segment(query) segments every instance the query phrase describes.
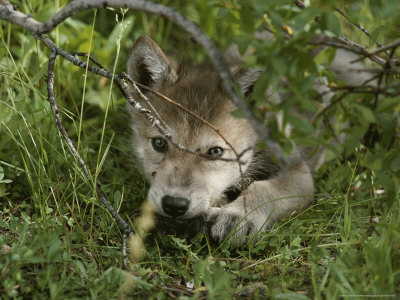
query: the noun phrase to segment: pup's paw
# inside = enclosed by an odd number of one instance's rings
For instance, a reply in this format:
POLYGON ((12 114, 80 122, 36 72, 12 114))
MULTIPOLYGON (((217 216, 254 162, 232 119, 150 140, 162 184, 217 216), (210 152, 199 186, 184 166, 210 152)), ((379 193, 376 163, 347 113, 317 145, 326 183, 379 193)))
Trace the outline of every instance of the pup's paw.
POLYGON ((227 239, 228 243, 239 246, 247 242, 250 236, 258 232, 258 228, 250 216, 246 216, 245 212, 238 209, 227 206, 224 206, 219 208, 211 208, 208 217, 208 221, 209 231, 212 239, 220 243, 227 239))

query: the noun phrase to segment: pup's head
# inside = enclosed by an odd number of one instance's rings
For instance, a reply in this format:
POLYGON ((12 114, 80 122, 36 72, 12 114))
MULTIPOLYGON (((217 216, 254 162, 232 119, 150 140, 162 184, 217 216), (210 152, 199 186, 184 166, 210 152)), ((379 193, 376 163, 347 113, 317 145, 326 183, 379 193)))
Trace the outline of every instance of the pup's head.
MULTIPOLYGON (((157 213, 168 217, 187 219, 201 216, 220 199, 226 190, 240 182, 240 174, 238 163, 218 160, 218 158, 236 158, 234 152, 217 133, 204 123, 163 99, 148 92, 143 92, 148 99, 148 103, 132 88, 133 95, 140 104, 151 111, 153 115, 168 126, 174 142, 199 153, 209 155, 211 159, 205 159, 179 150, 164 137, 156 127, 152 127, 149 121, 132 107, 128 108, 132 117, 132 125, 134 133, 133 147, 144 174, 152 185, 147 198, 154 204, 157 213)), ((173 100, 213 125, 239 153, 255 145, 256 135, 247 120, 233 117, 231 113, 236 108, 224 91, 218 76, 211 66, 205 65, 197 66, 181 65, 168 58, 154 41, 144 35, 135 43, 128 57, 127 72, 132 79, 153 89, 173 100)), ((237 68, 234 77, 240 89, 245 93, 251 88, 259 74, 257 69, 241 70, 237 68)), ((242 167, 243 172, 247 169, 253 157, 253 151, 246 151, 241 159, 246 162, 242 167)))

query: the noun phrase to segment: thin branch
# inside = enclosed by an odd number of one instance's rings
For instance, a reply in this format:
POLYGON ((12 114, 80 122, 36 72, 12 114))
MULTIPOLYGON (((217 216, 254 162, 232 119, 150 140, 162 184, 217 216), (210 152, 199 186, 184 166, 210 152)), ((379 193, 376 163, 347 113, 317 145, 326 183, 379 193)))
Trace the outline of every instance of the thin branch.
POLYGON ((381 52, 389 49, 396 48, 399 46, 400 46, 400 39, 398 39, 394 41, 388 45, 383 47, 379 49, 377 49, 371 52, 369 52, 373 55, 377 54, 381 52))
MULTIPOLYGON (((339 8, 335 8, 335 12, 336 11, 352 24, 354 26, 361 30, 364 34, 370 38, 371 38, 371 36, 367 29, 366 29, 360 24, 353 21, 347 16, 343 10, 339 8)), ((390 56, 390 52, 387 51, 388 48, 384 46, 384 45, 377 41, 376 40, 376 44, 382 49, 378 49, 381 51, 385 51, 385 53, 389 56, 390 56)), ((299 8, 303 9, 305 6, 304 2, 303 2, 300 0, 295 0, 295 5, 299 8)))
MULTIPOLYGON (((210 156, 191 150, 177 143, 173 140, 171 135, 167 128, 161 125, 160 121, 151 114, 151 111, 143 107, 136 101, 134 99, 130 92, 129 86, 126 82, 126 75, 115 75, 103 68, 98 68, 86 63, 86 62, 81 60, 77 55, 73 55, 58 47, 51 39, 46 36, 42 36, 40 39, 47 47, 72 63, 77 66, 84 69, 87 67, 89 71, 97 75, 108 78, 114 80, 121 89, 128 103, 134 107, 138 112, 145 116, 148 121, 154 126, 175 146, 181 151, 187 152, 201 157, 210 159, 210 156)), ((238 162, 243 154, 250 149, 246 149, 238 154, 236 158, 232 159, 226 158, 217 158, 220 160, 230 162, 238 162)), ((146 86, 140 85, 144 88, 146 86)))
MULTIPOLYGON (((389 47, 386 47, 377 41, 376 43, 380 48, 374 53, 370 52, 364 47, 349 39, 345 37, 329 37, 321 35, 318 35, 311 40, 310 44, 319 45, 323 45, 346 49, 370 59, 378 64, 382 67, 386 68, 387 64, 385 60, 376 55, 378 53, 384 51, 389 57, 388 62, 389 60, 390 65, 396 66, 400 66, 400 62, 398 59, 394 59, 390 56, 390 52, 388 51, 389 47)), ((369 32, 361 25, 350 20, 342 9, 336 8, 335 10, 339 13, 355 26, 361 30, 366 35, 371 38, 369 32)), ((302 10, 305 6, 304 1, 296 0, 294 4, 302 10)), ((355 62, 364 58, 353 61, 355 62)), ((398 42, 400 45, 400 40, 398 42)))
MULTIPOLYGON (((359 29, 367 36, 371 39, 371 36, 367 29, 366 29, 360 24, 352 21, 344 12, 344 11, 339 8, 334 9, 352 24, 359 29)), ((376 40, 376 45, 382 49, 379 50, 384 51, 390 58, 390 52, 388 51, 387 50, 384 45, 377 41, 376 40)))
POLYGON ((312 124, 315 124, 318 119, 322 116, 326 114, 329 109, 330 109, 345 98, 348 95, 352 92, 352 90, 348 90, 342 94, 338 97, 332 101, 317 114, 314 118, 312 122, 312 124))
MULTIPOLYGON (((400 46, 400 39, 398 39, 396 40, 390 44, 381 48, 377 49, 373 51, 370 51, 370 55, 376 55, 383 51, 389 50, 390 49, 394 49, 400 46)), ((362 60, 365 58, 369 58, 369 56, 364 55, 364 56, 357 59, 351 62, 354 63, 362 60)), ((396 64, 399 66, 400 64, 398 60, 399 59, 395 59, 396 64)), ((391 59, 391 56, 390 57, 391 59)))
MULTIPOLYGON (((74 146, 72 141, 69 137, 59 115, 59 110, 56 103, 55 99, 54 90, 54 68, 55 60, 57 56, 57 52, 54 50, 52 50, 49 58, 48 69, 47 87, 48 89, 48 100, 50 103, 53 112, 56 125, 59 131, 63 137, 67 144, 73 155, 77 160, 79 164, 82 169, 85 176, 90 183, 92 178, 84 161, 74 146)), ((123 244, 126 245, 126 238, 128 235, 132 235, 132 230, 131 226, 122 219, 118 213, 108 201, 104 195, 101 191, 100 187, 96 184, 95 190, 99 198, 104 206, 113 217, 116 221, 123 231, 123 244)), ((126 263, 126 250, 125 248, 124 257, 124 266, 126 263)))
POLYGON ((383 67, 385 66, 386 62, 385 60, 376 55, 372 55, 366 48, 347 38, 343 37, 330 37, 322 35, 316 35, 310 40, 309 44, 314 45, 322 45, 329 46, 346 49, 357 54, 367 57, 376 63, 383 67))
POLYGON ((93 8, 103 8, 110 7, 137 10, 162 16, 174 23, 186 31, 197 42, 206 50, 222 81, 224 87, 234 104, 239 108, 250 123, 261 139, 276 157, 284 170, 287 166, 287 160, 282 151, 278 143, 269 138, 269 134, 267 129, 257 118, 250 108, 241 98, 237 93, 234 87, 234 81, 226 62, 216 46, 202 31, 196 24, 188 20, 173 9, 162 5, 147 1, 137 0, 103 0, 99 1, 87 0, 76 0, 61 8, 58 12, 45 22, 41 23, 28 16, 17 11, 12 10, 8 7, 4 6, 0 6, 0 18, 16 24, 30 31, 36 38, 41 39, 42 34, 49 32, 57 26, 67 18, 81 11, 93 8))
POLYGON ((72 55, 82 56, 87 58, 91 61, 101 69, 105 69, 94 57, 89 55, 88 53, 82 52, 70 52, 71 56, 72 55))

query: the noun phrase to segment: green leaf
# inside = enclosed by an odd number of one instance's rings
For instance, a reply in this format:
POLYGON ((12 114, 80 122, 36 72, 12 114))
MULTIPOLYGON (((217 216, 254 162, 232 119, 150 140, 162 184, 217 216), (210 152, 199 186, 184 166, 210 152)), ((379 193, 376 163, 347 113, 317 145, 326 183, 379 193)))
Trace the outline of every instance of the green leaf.
POLYGON ((192 245, 191 244, 187 245, 186 242, 186 240, 171 236, 171 238, 180 249, 187 251, 191 248, 192 245))
POLYGON ((380 99, 378 103, 377 107, 375 111, 377 113, 391 112, 394 110, 398 111, 399 109, 400 111, 400 96, 399 96, 392 98, 388 98, 380 99))
POLYGON ((291 245, 290 243, 291 247, 300 247, 301 239, 298 235, 291 243, 291 245))
POLYGON ((330 31, 336 35, 340 35, 341 31, 341 28, 340 23, 334 12, 323 12, 320 19, 320 24, 323 29, 326 30, 330 31))
POLYGON ((315 132, 315 128, 308 122, 305 119, 295 117, 291 115, 289 116, 288 117, 288 121, 292 124, 295 129, 300 130, 306 133, 311 134, 315 132))
POLYGON ((330 66, 335 57, 336 53, 336 48, 332 47, 328 47, 326 48, 320 52, 318 54, 314 59, 316 63, 321 64, 325 64, 326 66, 330 66))
POLYGON ((396 158, 395 157, 391 163, 391 168, 393 171, 397 171, 400 170, 400 156, 399 154, 396 158))
POLYGON ((365 106, 364 105, 356 104, 355 106, 360 112, 363 120, 367 121, 369 123, 374 123, 376 122, 376 118, 372 110, 365 106))
POLYGON ((47 258, 50 262, 53 259, 59 250, 61 245, 62 244, 60 240, 56 239, 58 240, 54 240, 52 244, 50 246, 48 252, 47 258))

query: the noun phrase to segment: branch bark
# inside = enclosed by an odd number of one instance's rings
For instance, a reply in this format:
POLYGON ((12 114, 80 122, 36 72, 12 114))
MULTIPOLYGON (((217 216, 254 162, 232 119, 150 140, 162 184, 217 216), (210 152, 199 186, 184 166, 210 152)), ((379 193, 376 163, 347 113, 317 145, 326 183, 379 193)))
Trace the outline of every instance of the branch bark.
POLYGON ((196 24, 188 20, 173 9, 160 4, 139 0, 103 0, 99 1, 87 0, 76 0, 68 4, 62 8, 54 15, 49 19, 43 23, 39 22, 28 16, 12 9, 8 6, 0 6, 0 18, 18 25, 30 31, 32 35, 41 40, 44 33, 48 33, 67 18, 81 11, 93 8, 104 8, 108 7, 138 10, 162 16, 174 23, 183 29, 196 41, 204 47, 221 79, 224 87, 234 103, 248 120, 261 139, 281 163, 282 168, 286 169, 287 161, 278 143, 269 138, 269 134, 267 129, 257 118, 248 106, 237 93, 234 87, 234 82, 228 66, 223 57, 215 45, 201 30, 196 24))
MULTIPOLYGON (((57 52, 53 49, 49 58, 48 67, 48 76, 47 80, 48 96, 48 100, 51 106, 55 120, 56 126, 66 142, 74 157, 77 159, 78 163, 82 169, 85 176, 88 181, 92 183, 92 178, 86 165, 79 153, 76 149, 65 128, 62 123, 61 119, 59 115, 59 110, 56 103, 55 99, 54 90, 54 68, 55 60, 57 56, 57 52)), ((132 229, 130 225, 124 221, 118 213, 108 201, 102 192, 98 184, 96 184, 95 189, 98 196, 104 206, 109 212, 117 223, 123 230, 123 263, 126 269, 127 266, 126 251, 126 238, 129 236, 133 236, 132 229)))
MULTIPOLYGON (((314 36, 308 44, 315 45, 331 46, 333 47, 345 49, 372 60, 380 66, 386 69, 387 61, 389 61, 391 66, 400 66, 399 60, 391 58, 387 60, 383 59, 372 52, 369 51, 364 47, 349 39, 345 37, 330 37, 323 35, 314 36)), ((383 51, 382 49, 378 49, 379 50, 383 51)), ((379 53, 380 51, 376 52, 379 53)))

